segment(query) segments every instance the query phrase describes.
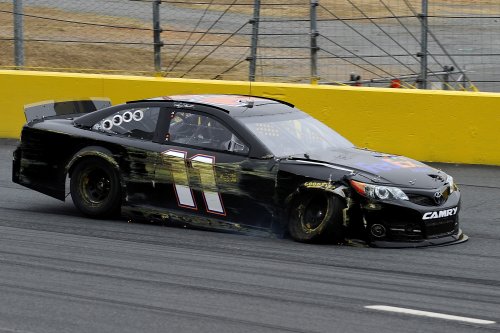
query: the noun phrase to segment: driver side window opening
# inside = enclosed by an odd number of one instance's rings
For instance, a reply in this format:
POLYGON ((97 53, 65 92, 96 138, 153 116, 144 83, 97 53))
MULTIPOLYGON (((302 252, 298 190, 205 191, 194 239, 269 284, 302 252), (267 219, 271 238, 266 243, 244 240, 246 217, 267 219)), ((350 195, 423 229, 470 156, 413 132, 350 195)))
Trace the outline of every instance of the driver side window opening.
POLYGON ((240 139, 225 126, 215 119, 205 115, 183 111, 172 112, 169 131, 166 137, 166 141, 182 144, 211 149, 244 154, 248 153, 249 149, 240 139))
POLYGON ((92 128, 92 130, 111 134, 122 135, 143 140, 152 140, 155 133, 160 111, 160 107, 152 107, 148 108, 140 108, 128 109, 119 111, 95 124, 92 128))

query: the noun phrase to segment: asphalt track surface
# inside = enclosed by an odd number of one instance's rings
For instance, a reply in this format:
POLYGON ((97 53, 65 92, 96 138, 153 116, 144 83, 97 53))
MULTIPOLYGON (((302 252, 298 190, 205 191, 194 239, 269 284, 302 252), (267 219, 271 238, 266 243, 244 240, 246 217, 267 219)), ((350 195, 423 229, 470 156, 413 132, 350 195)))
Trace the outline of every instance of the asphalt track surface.
POLYGON ((69 199, 64 203, 14 184, 10 181, 12 142, 0 142, 0 332, 304 332, 479 332, 500 331, 500 167, 438 165, 456 177, 464 196, 461 217, 462 228, 470 237, 469 242, 451 246, 419 249, 380 249, 325 245, 321 246, 300 244, 289 240, 264 238, 134 223, 118 220, 93 220, 81 217, 69 199), (386 305, 494 321, 496 324, 478 324, 378 311, 365 308, 370 305, 386 305))

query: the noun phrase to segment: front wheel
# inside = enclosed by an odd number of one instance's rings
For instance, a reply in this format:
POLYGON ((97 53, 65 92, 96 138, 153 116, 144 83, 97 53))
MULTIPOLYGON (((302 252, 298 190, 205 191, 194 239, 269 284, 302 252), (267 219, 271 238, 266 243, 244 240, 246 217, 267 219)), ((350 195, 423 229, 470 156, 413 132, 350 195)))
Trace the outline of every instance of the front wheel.
POLYGON ((104 218, 113 216, 118 214, 121 204, 121 192, 119 176, 110 164, 99 158, 87 158, 76 165, 71 175, 70 188, 72 199, 75 206, 84 214, 96 218, 104 218))
POLYGON ((290 212, 290 217, 288 227, 289 233, 294 240, 301 242, 315 243, 320 242, 341 242, 343 238, 342 210, 344 205, 341 199, 329 193, 318 191, 310 191, 302 194, 295 200, 290 212))

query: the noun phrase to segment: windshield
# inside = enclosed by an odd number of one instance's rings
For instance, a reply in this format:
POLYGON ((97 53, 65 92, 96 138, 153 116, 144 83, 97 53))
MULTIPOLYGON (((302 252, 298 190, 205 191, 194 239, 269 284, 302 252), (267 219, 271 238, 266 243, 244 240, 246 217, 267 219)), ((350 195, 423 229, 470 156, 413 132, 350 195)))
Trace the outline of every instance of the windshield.
POLYGON ((240 121, 262 141, 275 156, 287 156, 307 153, 334 148, 349 147, 354 146, 349 141, 321 122, 303 113, 295 113, 286 115, 260 116, 240 118, 240 121))

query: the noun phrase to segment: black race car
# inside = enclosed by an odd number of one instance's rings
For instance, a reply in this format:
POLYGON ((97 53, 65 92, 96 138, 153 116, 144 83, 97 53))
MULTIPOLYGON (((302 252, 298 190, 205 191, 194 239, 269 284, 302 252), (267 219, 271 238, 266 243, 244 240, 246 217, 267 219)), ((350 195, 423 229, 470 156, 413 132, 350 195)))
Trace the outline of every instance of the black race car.
POLYGON ((460 193, 451 176, 422 163, 403 157, 358 148, 330 128, 288 103, 268 98, 230 95, 181 95, 131 102, 113 107, 89 101, 56 103, 26 107, 27 122, 22 131, 21 141, 14 153, 13 168, 13 181, 61 200, 66 198, 65 186, 68 177, 73 203, 85 215, 96 218, 108 217, 119 213, 131 220, 147 220, 205 228, 243 232, 264 232, 290 236, 297 241, 308 242, 361 243, 383 247, 413 247, 461 242, 468 239, 459 228, 460 193))

